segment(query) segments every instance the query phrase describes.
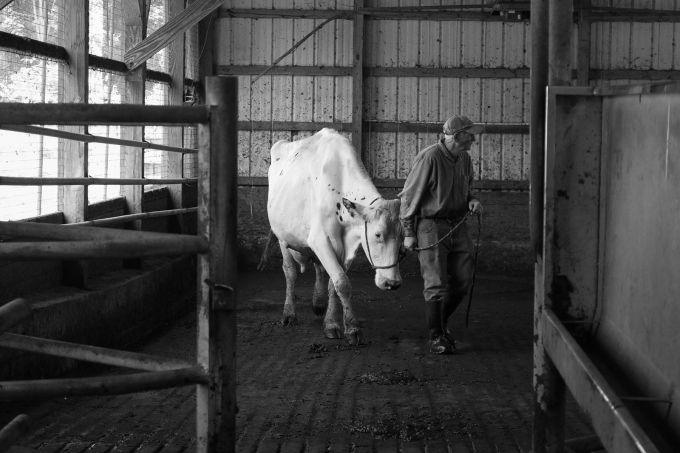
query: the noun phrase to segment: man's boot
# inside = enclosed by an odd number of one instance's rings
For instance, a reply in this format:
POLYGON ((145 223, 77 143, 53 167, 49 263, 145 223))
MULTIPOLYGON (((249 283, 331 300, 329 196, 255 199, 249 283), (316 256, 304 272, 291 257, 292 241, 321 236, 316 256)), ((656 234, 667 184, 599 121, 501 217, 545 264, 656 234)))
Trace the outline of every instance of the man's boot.
POLYGON ((429 342, 430 352, 434 354, 451 354, 453 351, 452 345, 448 341, 442 329, 442 302, 439 300, 426 302, 427 308, 427 319, 429 334, 429 342))
POLYGON ((448 328, 448 321, 450 317, 455 311, 462 301, 462 297, 450 296, 443 301, 441 305, 441 319, 442 325, 441 330, 443 335, 451 346, 453 352, 461 352, 470 348, 469 344, 458 341, 455 340, 452 333, 448 328))

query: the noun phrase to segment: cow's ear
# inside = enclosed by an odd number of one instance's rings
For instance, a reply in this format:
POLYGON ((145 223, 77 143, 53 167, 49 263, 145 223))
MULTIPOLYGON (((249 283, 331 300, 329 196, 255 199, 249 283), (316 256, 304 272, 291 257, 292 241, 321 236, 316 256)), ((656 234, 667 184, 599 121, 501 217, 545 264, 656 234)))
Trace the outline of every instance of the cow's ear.
POLYGON ((369 209, 365 206, 358 203, 353 202, 343 197, 342 200, 344 206, 349 213, 351 217, 360 216, 366 220, 367 211, 369 209))

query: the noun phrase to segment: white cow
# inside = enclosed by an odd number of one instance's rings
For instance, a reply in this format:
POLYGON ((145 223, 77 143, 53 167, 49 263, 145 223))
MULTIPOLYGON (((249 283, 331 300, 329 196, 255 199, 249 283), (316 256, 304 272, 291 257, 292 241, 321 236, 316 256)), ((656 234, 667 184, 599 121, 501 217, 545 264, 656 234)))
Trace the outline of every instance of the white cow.
POLYGON ((271 148, 271 162, 268 174, 269 184, 267 209, 270 226, 280 245, 286 282, 286 294, 282 321, 283 325, 296 323, 294 285, 298 274, 295 262, 299 264, 302 273, 310 261, 315 264, 316 280, 313 295, 313 310, 319 316, 325 309, 324 332, 328 338, 347 338, 353 344, 363 343, 363 335, 351 305, 351 285, 346 272, 361 244, 371 265, 375 270, 375 285, 382 290, 397 289, 402 284, 398 265, 403 235, 399 219, 400 200, 384 200, 377 190, 348 140, 336 131, 325 128, 312 136, 293 142, 279 141, 271 148), (327 308, 322 301, 324 269, 329 275, 327 308))

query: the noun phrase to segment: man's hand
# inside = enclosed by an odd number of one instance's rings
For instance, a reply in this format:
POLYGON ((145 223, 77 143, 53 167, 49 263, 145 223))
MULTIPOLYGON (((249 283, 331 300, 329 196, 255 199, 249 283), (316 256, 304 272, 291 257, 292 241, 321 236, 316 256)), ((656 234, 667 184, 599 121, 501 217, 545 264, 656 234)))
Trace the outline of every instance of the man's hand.
POLYGON ((474 214, 481 214, 482 210, 482 206, 479 200, 475 199, 471 199, 468 204, 469 211, 474 214))
POLYGON ((414 236, 408 236, 404 238, 404 248, 408 250, 408 251, 412 251, 416 248, 417 244, 417 238, 414 236))

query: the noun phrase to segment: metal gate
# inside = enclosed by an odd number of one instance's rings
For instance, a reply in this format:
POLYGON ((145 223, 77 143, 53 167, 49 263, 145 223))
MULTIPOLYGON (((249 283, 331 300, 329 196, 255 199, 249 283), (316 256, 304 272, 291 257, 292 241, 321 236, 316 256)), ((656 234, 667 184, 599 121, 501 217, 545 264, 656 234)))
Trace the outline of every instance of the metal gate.
MULTIPOLYGON (((18 298, 0 308, 0 346, 135 369, 141 372, 123 375, 83 378, 0 382, 0 400, 9 401, 66 396, 129 393, 196 384, 197 404, 197 452, 233 452, 235 443, 235 405, 236 274, 237 129, 237 78, 206 78, 206 106, 167 106, 71 104, 0 104, 0 125, 56 124, 65 125, 114 124, 119 125, 177 125, 198 124, 199 143, 198 158, 198 227, 196 236, 83 226, 52 225, 23 222, 0 222, 0 234, 41 240, 34 242, 0 242, 0 260, 50 260, 100 258, 137 258, 162 255, 197 254, 197 336, 197 361, 192 363, 148 355, 14 334, 5 331, 31 316, 30 302, 18 298)), ((4 451, 22 434, 29 422, 26 414, 20 414, 0 432, 0 450, 4 451)), ((35 184, 121 184, 120 180, 103 179, 93 182, 91 178, 70 178, 66 180, 31 182, 35 184)), ((0 183, 17 185, 19 178, 0 177, 0 183)), ((148 184, 148 180, 141 178, 122 183, 139 185, 148 184)))

